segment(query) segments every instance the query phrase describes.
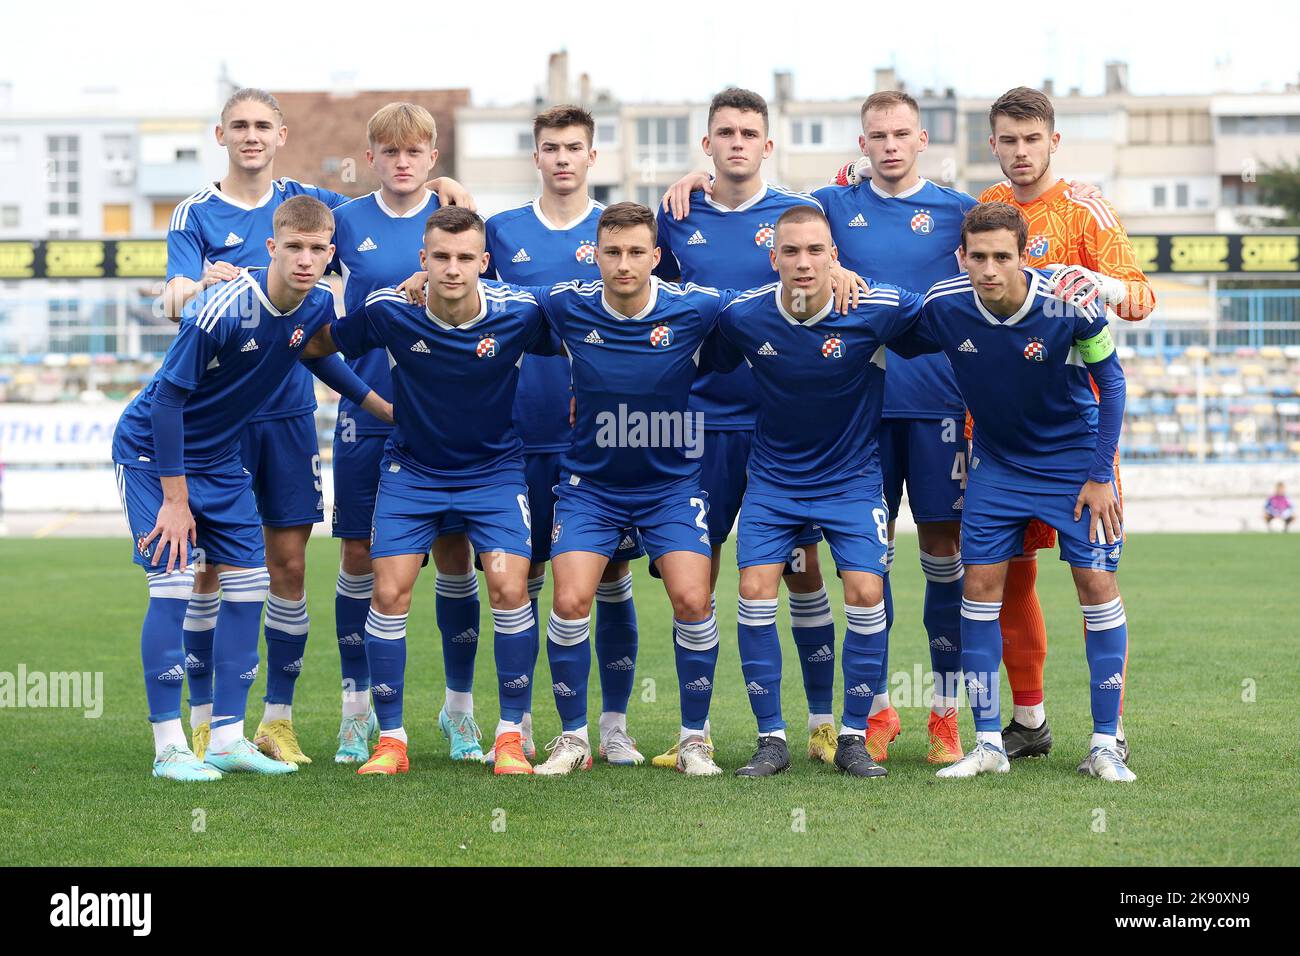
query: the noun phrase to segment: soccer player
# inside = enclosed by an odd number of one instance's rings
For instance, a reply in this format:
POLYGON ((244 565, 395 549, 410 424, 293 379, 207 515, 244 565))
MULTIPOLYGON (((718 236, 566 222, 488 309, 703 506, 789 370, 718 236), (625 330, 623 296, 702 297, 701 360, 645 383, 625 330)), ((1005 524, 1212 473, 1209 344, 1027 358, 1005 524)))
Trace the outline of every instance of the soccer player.
MULTIPOLYGON (((249 471, 265 534, 270 588, 266 626, 268 673, 265 713, 255 740, 268 755, 307 764, 292 725, 292 700, 309 628, 304 587, 305 549, 312 525, 324 517, 313 385, 306 371, 291 369, 239 438, 243 465, 249 471)), ((243 88, 233 93, 224 106, 214 135, 230 156, 226 176, 191 195, 174 209, 168 234, 168 271, 163 297, 167 315, 178 320, 185 302, 210 285, 237 277, 239 267, 264 266, 274 213, 286 199, 306 193, 335 208, 348 200, 345 196, 288 179, 273 179, 272 165, 277 148, 285 143, 288 131, 276 99, 263 89, 243 88)), ((190 719, 195 753, 202 755, 209 735, 212 709, 212 644, 220 598, 216 572, 199 569, 184 625, 185 665, 190 687, 190 719)), ((429 184, 447 191, 448 201, 469 202, 463 191, 451 180, 429 184)))
MULTIPOLYGON (((750 289, 770 283, 774 225, 785 211, 799 205, 820 208, 812 197, 770 185, 762 177, 762 163, 773 151, 766 100, 752 91, 729 87, 712 98, 702 150, 713 160, 714 180, 695 173, 671 187, 658 218, 660 257, 657 276, 719 288, 750 289), (681 217, 669 210, 680 205, 681 217)), ((712 589, 716 591, 723 546, 734 526, 745 490, 758 400, 753 375, 744 364, 727 373, 702 370, 691 390, 690 409, 704 420, 702 486, 707 495, 712 589)), ((832 703, 834 678, 834 626, 819 564, 817 544, 822 534, 812 525, 801 533, 785 578, 790 595, 791 630, 801 662, 808 705, 808 757, 830 763, 836 759, 832 703)), ((655 765, 672 766, 677 753, 672 749, 655 759, 655 765)))
MULTIPOLYGON (((333 253, 334 220, 327 206, 309 196, 294 196, 279 204, 273 219, 273 237, 266 242, 270 266, 241 272, 205 291, 185 308, 179 331, 154 379, 123 412, 114 434, 113 451, 119 490, 135 547, 134 561, 148 573, 150 600, 142 631, 141 651, 156 754, 153 775, 187 781, 219 780, 222 772, 290 773, 298 764, 269 758, 245 738, 243 727, 247 696, 258 670, 258 630, 269 581, 252 482, 239 457, 239 434, 305 354, 305 344, 335 316, 329 287, 319 281, 333 253), (194 585, 189 558, 212 567, 220 583, 213 654, 215 716, 203 759, 188 747, 179 717, 184 655, 180 630, 194 585)), ((391 407, 341 364, 314 362, 311 370, 379 418, 391 418, 391 407)))
POLYGON ((538 774, 561 775, 592 766, 586 711, 589 668, 589 614, 602 575, 628 527, 636 527, 673 603, 673 630, 682 717, 676 768, 689 775, 720 775, 705 733, 718 651, 717 624, 710 602, 707 506, 700 489, 700 426, 687 407, 700 349, 728 295, 717 290, 666 283, 651 274, 660 257, 653 211, 633 203, 618 203, 601 213, 595 239, 600 282, 569 282, 538 294, 544 310, 570 356, 576 407, 575 437, 563 460, 551 535, 554 600, 547 631, 547 650, 562 733, 547 746, 551 756, 536 768, 538 774))
POLYGON ((1282 532, 1287 532, 1294 519, 1294 508, 1286 492, 1284 483, 1278 481, 1273 495, 1269 497, 1264 506, 1264 518, 1267 531, 1271 532, 1273 520, 1279 520, 1282 524, 1282 532))
MULTIPOLYGON (((488 274, 514 285, 542 285, 574 280, 591 281, 599 278, 595 250, 596 226, 605 207, 588 196, 587 176, 596 159, 593 117, 579 106, 560 105, 539 114, 534 121, 534 160, 542 182, 541 196, 530 202, 487 219, 488 274)), ((602 710, 599 721, 599 755, 614 765, 639 765, 645 760, 627 729, 627 711, 633 687, 638 645, 638 630, 629 560, 645 553, 631 530, 605 569, 596 592, 595 653, 600 676, 602 710)), ((523 444, 530 513, 538 529, 550 529, 563 456, 573 437, 569 422, 570 376, 568 360, 562 356, 524 356, 514 408, 515 427, 523 444)), ((528 586, 535 617, 551 549, 550 535, 535 534, 528 586)), ((530 682, 524 722, 525 753, 534 754, 530 682)), ((534 664, 540 650, 533 646, 534 664)))
POLYGON ((1006 203, 987 203, 974 208, 963 220, 960 256, 965 273, 931 286, 913 338, 949 356, 962 394, 976 422, 962 520, 964 578, 961 617, 962 666, 975 723, 976 746, 960 760, 938 771, 940 778, 960 778, 1010 769, 1000 729, 999 674, 1003 638, 999 621, 1009 561, 1020 552, 1027 523, 1035 517, 1057 530, 1062 560, 1070 564, 1084 618, 1094 732, 1081 772, 1110 781, 1129 782, 1136 779, 1118 754, 1116 734, 1127 652, 1126 618, 1116 579, 1124 535, 1114 464, 1123 415, 1125 384, 1101 304, 1076 305, 1051 293, 1049 273, 1028 268, 1028 226, 1018 210, 1006 203))
MULTIPOLYGON (((371 292, 400 283, 418 266, 427 215, 441 207, 438 197, 425 186, 437 158, 435 121, 424 107, 401 102, 385 105, 368 120, 366 159, 381 181, 381 189, 337 208, 336 267, 343 275, 344 312, 358 312, 371 292)), ((363 763, 369 758, 368 735, 377 728, 371 708, 364 636, 374 580, 370 559, 371 524, 385 443, 392 427, 341 400, 334 440, 335 501, 332 534, 341 540, 341 564, 335 598, 337 634, 343 678, 343 713, 335 762, 363 763)), ((434 541, 433 556, 437 574, 435 605, 447 679, 445 702, 438 719, 453 760, 483 760, 474 714, 472 691, 479 622, 477 581, 464 531, 451 530, 434 541)), ((376 348, 348 364, 387 399, 392 397, 388 352, 376 348)), ((458 527, 450 521, 443 530, 458 527)))
POLYGON ((511 421, 520 358, 526 349, 549 349, 552 340, 534 296, 510 287, 479 282, 488 261, 483 220, 463 208, 447 207, 428 216, 420 262, 430 275, 425 306, 413 305, 397 289, 380 289, 322 333, 322 354, 338 346, 351 358, 379 348, 392 357, 396 424, 386 444, 374 513, 371 558, 375 576, 371 605, 365 625, 367 660, 381 736, 372 755, 357 771, 360 775, 391 775, 409 770, 408 739, 402 720, 406 658, 405 632, 412 592, 426 553, 448 520, 462 521, 483 564, 492 608, 501 711, 495 741, 495 774, 528 774, 533 771, 522 750, 521 726, 533 635, 537 627, 527 593, 531 530, 520 442, 511 421))
POLYGON ((888 640, 883 584, 888 546, 888 517, 877 448, 885 375, 884 346, 916 322, 922 297, 882 283, 867 293, 862 309, 844 313, 833 308, 829 271, 836 254, 827 217, 816 207, 799 204, 778 218, 770 261, 781 281, 739 295, 720 314, 717 344, 720 368, 733 367, 742 360, 752 370, 759 398, 749 482, 740 513, 737 556, 740 569, 739 642, 746 687, 759 729, 757 752, 737 776, 764 777, 786 770, 790 763, 780 704, 781 658, 775 623, 778 584, 791 546, 806 524, 815 523, 825 534, 843 582, 847 628, 842 655, 845 690, 834 764, 856 778, 883 776, 887 773, 867 752, 866 727, 888 640))
MULTIPOLYGON (((1051 100, 1040 91, 1021 86, 1005 93, 990 107, 991 146, 1008 180, 982 192, 980 202, 1007 202, 1019 209, 1029 223, 1028 261, 1031 266, 1050 269, 1053 288, 1080 301, 1099 299, 1122 319, 1138 321, 1150 314, 1156 304, 1152 288, 1138 265, 1133 247, 1111 204, 1097 196, 1081 197, 1077 188, 1052 174, 1051 163, 1060 141, 1051 100)), ((1052 742, 1043 701, 1043 676, 1047 644, 1046 630, 1036 591, 1037 549, 1054 545, 1055 531, 1041 522, 1033 522, 1027 530, 1024 551, 1009 563, 1002 623, 1006 643, 1005 660, 1014 703, 1013 719, 1003 731, 1009 757, 1048 754, 1052 742)), ((1118 751, 1127 762, 1129 750, 1121 719, 1117 731, 1118 751)))

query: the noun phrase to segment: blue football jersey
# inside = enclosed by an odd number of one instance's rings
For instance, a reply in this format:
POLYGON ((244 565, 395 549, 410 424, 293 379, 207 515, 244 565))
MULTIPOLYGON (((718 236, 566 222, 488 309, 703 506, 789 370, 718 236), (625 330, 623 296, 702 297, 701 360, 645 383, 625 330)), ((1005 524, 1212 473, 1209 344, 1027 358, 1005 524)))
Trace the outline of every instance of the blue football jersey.
MULTIPOLYGON (((582 215, 568 224, 554 224, 545 218, 537 200, 497 214, 487 220, 487 247, 490 254, 489 273, 513 285, 534 286, 549 285, 573 280, 592 281, 600 278, 595 256, 597 224, 605 206, 592 200, 582 215)), ((570 373, 568 360, 561 356, 526 355, 521 368, 514 410, 516 429, 527 453, 551 453, 567 451, 573 437, 569 421, 570 373)))
POLYGON ((740 355, 755 377, 759 406, 749 469, 749 488, 770 493, 811 497, 836 493, 858 481, 881 483, 878 437, 886 375, 885 345, 912 328, 920 314, 923 295, 883 284, 874 285, 857 309, 844 313, 834 311, 832 301, 810 318, 799 320, 783 307, 780 282, 741 294, 724 309, 719 318, 720 352, 740 355))
POLYGON ((1074 344, 1091 338, 1107 327, 1104 315, 1094 309, 1077 309, 1048 293, 1045 273, 1027 268, 1028 294, 1022 309, 1005 319, 987 311, 965 273, 931 286, 914 333, 917 339, 940 348, 951 362, 958 383, 975 422, 969 477, 997 486, 1020 491, 1076 493, 1087 478, 1098 446, 1098 405, 1087 368, 1074 344))
MULTIPOLYGON (((440 205, 436 194, 427 191, 424 200, 405 214, 398 214, 385 205, 379 190, 346 203, 335 210, 336 230, 334 240, 336 248, 335 268, 343 277, 345 314, 360 310, 370 292, 396 286, 421 269, 420 257, 426 220, 440 205)), ((391 402, 393 393, 388 355, 382 348, 348 361, 353 371, 382 397, 391 402)), ((355 434, 387 435, 392 428, 344 397, 339 402, 338 422, 340 427, 348 420, 354 422, 355 434)))
POLYGON ((155 456, 152 432, 152 399, 162 379, 191 392, 183 411, 185 440, 184 465, 186 472, 237 472, 240 468, 240 432, 252 421, 269 396, 296 368, 311 376, 299 363, 304 347, 314 334, 335 317, 333 294, 323 281, 291 312, 280 313, 268 298, 266 269, 245 270, 236 279, 209 287, 186 305, 177 334, 152 382, 125 408, 113 436, 113 461, 126 465, 152 464, 155 456))
POLYGON ((336 343, 349 359, 375 349, 385 349, 394 364, 393 384, 395 425, 385 448, 396 466, 409 465, 434 482, 449 489, 522 480, 522 449, 511 420, 520 360, 526 350, 551 340, 534 295, 492 282, 479 283, 480 310, 476 317, 456 327, 429 312, 427 306, 412 305, 395 288, 371 292, 361 307, 335 322, 330 329, 336 343))
MULTIPOLYGON (((868 180, 853 187, 826 186, 813 192, 826 209, 841 264, 873 282, 883 282, 921 293, 959 268, 956 258, 963 215, 978 202, 967 194, 923 180, 915 187, 896 197, 883 193, 868 180)), ((964 407, 951 367, 942 355, 925 355, 907 359, 894 354, 888 362, 883 418, 937 419, 964 415, 964 407)))
POLYGON ((620 315, 605 302, 603 282, 569 282, 537 293, 549 321, 569 353, 577 407, 573 441, 562 461, 563 469, 605 488, 643 490, 698 475, 703 438, 698 414, 688 411, 689 391, 697 373, 700 348, 732 294, 689 284, 682 286, 651 277, 650 299, 643 311, 632 318, 620 315))
MULTIPOLYGON (((178 204, 173 212, 167 237, 168 258, 167 280, 182 276, 198 281, 209 264, 222 260, 237 267, 264 267, 270 262, 265 242, 272 237, 274 213, 283 201, 298 195, 309 195, 334 208, 348 202, 348 198, 332 191, 286 178, 274 180, 266 195, 256 205, 250 206, 225 195, 214 181, 178 204)), ((316 409, 312 378, 305 368, 297 367, 289 370, 284 381, 253 419, 259 421, 295 416, 316 409)))
MULTIPOLYGON (((678 222, 660 209, 657 216, 661 261, 655 273, 663 278, 735 290, 751 289, 771 283, 775 277, 770 257, 777 219, 794 205, 821 206, 811 195, 789 191, 765 183, 756 195, 732 210, 718 204, 700 190, 692 194, 690 214, 678 222)), ((749 430, 754 427, 757 401, 753 377, 746 365, 728 373, 706 370, 701 373, 692 388, 691 409, 703 413, 706 428, 721 430, 749 430)))

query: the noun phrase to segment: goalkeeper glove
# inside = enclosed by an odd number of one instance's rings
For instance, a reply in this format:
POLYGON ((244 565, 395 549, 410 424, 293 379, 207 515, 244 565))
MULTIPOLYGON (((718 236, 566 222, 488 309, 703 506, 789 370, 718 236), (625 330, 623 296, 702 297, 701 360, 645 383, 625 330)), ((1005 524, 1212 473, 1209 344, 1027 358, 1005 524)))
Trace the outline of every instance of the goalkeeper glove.
POLYGON ((833 183, 842 186, 855 186, 862 182, 870 179, 870 162, 867 157, 862 156, 854 161, 847 163, 836 172, 833 183))
POLYGON ((1122 281, 1093 271, 1081 266, 1053 264, 1046 267, 1050 272, 1048 280, 1052 293, 1078 307, 1090 306, 1099 299, 1106 305, 1117 306, 1124 301, 1127 294, 1126 286, 1122 281))

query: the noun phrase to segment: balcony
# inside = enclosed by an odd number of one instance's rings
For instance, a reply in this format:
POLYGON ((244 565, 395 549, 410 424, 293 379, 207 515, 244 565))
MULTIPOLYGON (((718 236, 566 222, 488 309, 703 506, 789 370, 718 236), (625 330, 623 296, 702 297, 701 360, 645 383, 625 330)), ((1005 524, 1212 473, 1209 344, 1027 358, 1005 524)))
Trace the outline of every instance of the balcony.
POLYGON ((197 158, 192 160, 184 160, 167 163, 142 163, 138 168, 138 190, 141 195, 148 197, 168 198, 188 195, 196 190, 201 184, 203 176, 203 168, 197 158))

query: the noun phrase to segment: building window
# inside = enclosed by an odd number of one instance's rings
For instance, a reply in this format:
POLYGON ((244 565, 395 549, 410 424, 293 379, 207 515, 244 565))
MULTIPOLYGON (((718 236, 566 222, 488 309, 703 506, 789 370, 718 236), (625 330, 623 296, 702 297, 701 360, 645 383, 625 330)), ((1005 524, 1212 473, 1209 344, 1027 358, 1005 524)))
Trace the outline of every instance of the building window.
POLYGON ((1219 131, 1221 135, 1238 136, 1282 135, 1300 133, 1300 115, 1241 115, 1239 116, 1222 116, 1218 118, 1219 131))
POLYGON ((921 110, 921 125, 928 133, 929 142, 939 144, 950 144, 955 142, 956 136, 956 115, 953 109, 932 108, 921 110))
POLYGON ((1221 180, 1222 206, 1253 206, 1258 205, 1258 183, 1245 181, 1239 176, 1224 176, 1221 180))
POLYGON ((1189 188, 1187 183, 1177 183, 1175 186, 1175 206, 1178 208, 1187 208, 1189 204, 1189 188))
POLYGON ((48 212, 51 217, 79 215, 79 137, 71 135, 47 136, 48 212))
POLYGON ((1156 208, 1163 208, 1166 206, 1167 192, 1166 186, 1162 185, 1153 186, 1153 206, 1156 208))
POLYGON ((608 120, 598 120, 596 123, 595 137, 597 146, 609 147, 615 145, 618 139, 618 121, 614 119, 608 120))
POLYGON ((18 228, 20 224, 20 207, 16 205, 5 205, 0 207, 0 228, 4 228, 9 229, 18 228))
POLYGON ((967 138, 967 163, 986 163, 995 161, 988 142, 989 132, 989 123, 987 113, 983 112, 968 112, 966 116, 967 138))
POLYGON ((519 152, 531 154, 536 148, 536 143, 533 133, 529 130, 521 130, 517 132, 517 138, 516 147, 519 152))
POLYGON ((198 158, 198 152, 197 148, 191 147, 176 148, 175 155, 175 161, 179 163, 192 162, 197 162, 198 158))
POLYGON ((648 185, 638 185, 635 190, 635 202, 648 207, 654 211, 657 207, 668 188, 669 184, 650 184, 648 185))
POLYGON ((112 166, 119 166, 129 163, 131 159, 131 137, 127 134, 109 134, 104 136, 103 144, 104 148, 104 159, 106 164, 112 166))
POLYGON ((19 155, 19 138, 15 136, 0 136, 0 163, 6 163, 17 162, 19 155))
POLYGON ((825 140, 825 122, 819 119, 796 119, 791 121, 791 139, 792 145, 801 146, 822 146, 825 140))
POLYGON ((105 204, 102 208, 103 227, 102 231, 105 236, 115 236, 128 235, 131 230, 131 208, 129 204, 105 204))
POLYGON ((617 201, 615 197, 617 193, 616 187, 609 185, 597 185, 592 188, 592 196, 595 201, 602 204, 607 205, 617 201))
POLYGON ((641 117, 636 120, 637 138, 637 161, 642 164, 679 167, 687 165, 688 149, 688 117, 676 117, 641 117))

